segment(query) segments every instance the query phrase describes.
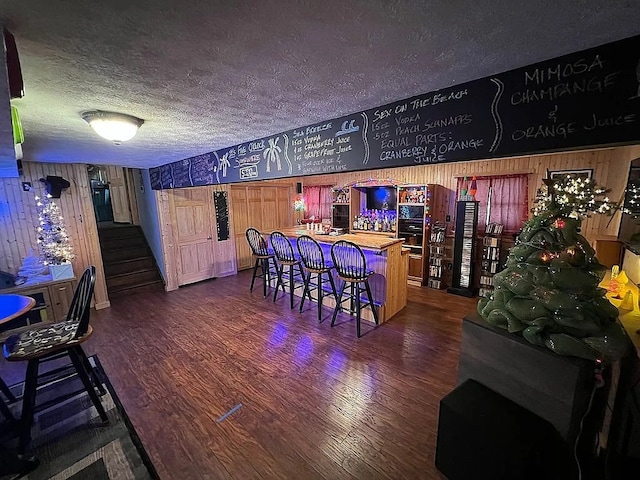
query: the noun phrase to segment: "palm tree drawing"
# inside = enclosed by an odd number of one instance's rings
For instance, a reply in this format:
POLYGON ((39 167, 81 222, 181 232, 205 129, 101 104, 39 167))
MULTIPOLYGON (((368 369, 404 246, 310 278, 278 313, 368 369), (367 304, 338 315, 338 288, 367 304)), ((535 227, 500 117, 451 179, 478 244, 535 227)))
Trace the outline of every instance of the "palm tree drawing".
POLYGON ((268 147, 264 150, 263 155, 267 162, 266 171, 270 173, 270 166, 272 162, 276 164, 277 170, 280 171, 281 169, 280 153, 283 150, 277 145, 279 137, 274 138, 270 138, 268 141, 268 147))
POLYGON ((230 163, 228 157, 230 152, 226 152, 219 161, 219 163, 218 168, 222 170, 222 176, 225 177, 227 176, 227 168, 231 167, 230 166, 230 163))

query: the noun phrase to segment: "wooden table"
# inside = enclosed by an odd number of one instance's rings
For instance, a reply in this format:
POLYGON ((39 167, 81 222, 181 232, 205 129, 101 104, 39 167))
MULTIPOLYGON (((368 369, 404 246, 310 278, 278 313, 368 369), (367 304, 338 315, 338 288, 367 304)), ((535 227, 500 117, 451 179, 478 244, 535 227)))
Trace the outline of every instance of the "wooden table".
POLYGON ((0 294, 0 325, 16 318, 21 315, 25 314, 35 306, 36 302, 32 297, 14 294, 0 294))
MULTIPOLYGON (((36 301, 31 297, 13 294, 0 294, 0 325, 10 321, 28 312, 35 305, 36 301)), ((17 401, 5 383, 0 376, 0 389, 11 403, 17 401)), ((0 411, 7 419, 14 420, 4 401, 0 400, 0 411)))
MULTIPOLYGON (((361 247, 366 256, 367 268, 374 271, 369 281, 374 302, 377 306, 378 318, 380 323, 387 321, 407 305, 408 251, 401 249, 404 239, 392 238, 381 235, 361 233, 355 234, 347 234, 334 236, 321 234, 301 227, 292 227, 278 230, 291 239, 294 246, 297 238, 303 235, 308 235, 315 239, 322 247, 326 258, 330 260, 330 249, 333 243, 342 240, 352 242, 361 247)), ((363 309, 362 318, 369 321, 373 321, 373 317, 368 309, 363 309)), ((335 305, 333 297, 327 296, 326 301, 327 305, 335 305)), ((270 234, 270 231, 262 233, 270 234)))

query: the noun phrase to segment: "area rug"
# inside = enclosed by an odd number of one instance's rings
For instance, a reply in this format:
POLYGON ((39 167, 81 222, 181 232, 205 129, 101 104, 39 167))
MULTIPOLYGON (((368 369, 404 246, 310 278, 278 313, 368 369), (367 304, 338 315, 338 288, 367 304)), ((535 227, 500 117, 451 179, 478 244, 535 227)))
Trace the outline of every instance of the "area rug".
MULTIPOLYGON (((41 462, 36 469, 22 478, 30 480, 104 480, 155 479, 159 478, 123 407, 96 356, 92 356, 88 359, 94 365, 107 393, 100 398, 109 418, 108 425, 103 425, 86 392, 85 392, 36 414, 32 431, 31 453, 41 462)), ((48 398, 59 396, 61 392, 77 390, 81 384, 77 376, 62 382, 51 384, 38 391, 37 403, 41 404, 48 398)), ((21 398, 23 387, 22 383, 10 387, 16 397, 21 398)), ((19 402, 12 406, 15 416, 19 417, 19 402)), ((11 447, 11 440, 7 445, 11 447)))

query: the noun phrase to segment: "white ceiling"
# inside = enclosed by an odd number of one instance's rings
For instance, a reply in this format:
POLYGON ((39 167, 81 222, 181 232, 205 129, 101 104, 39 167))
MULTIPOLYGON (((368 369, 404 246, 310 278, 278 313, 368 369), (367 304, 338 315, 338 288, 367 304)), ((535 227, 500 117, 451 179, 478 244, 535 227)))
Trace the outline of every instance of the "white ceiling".
POLYGON ((65 0, 0 0, 0 18, 15 36, 22 65, 26 96, 13 102, 20 112, 26 137, 24 160, 92 163, 144 167, 155 166, 460 83, 640 33, 640 0, 526 1, 502 0, 322 0, 174 0, 65 0), (94 108, 131 114, 146 120, 135 139, 118 147, 98 137, 81 118, 80 113, 94 108))

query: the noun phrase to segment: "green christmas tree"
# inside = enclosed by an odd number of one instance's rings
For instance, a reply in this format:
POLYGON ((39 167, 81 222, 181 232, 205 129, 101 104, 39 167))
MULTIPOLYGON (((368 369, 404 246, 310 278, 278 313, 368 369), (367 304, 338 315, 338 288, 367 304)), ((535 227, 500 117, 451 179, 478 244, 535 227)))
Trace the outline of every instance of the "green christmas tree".
POLYGON ((531 343, 549 348, 558 354, 610 361, 621 358, 629 346, 627 337, 617 320, 618 310, 605 298, 606 290, 598 286, 606 272, 606 267, 599 263, 590 244, 580 233, 581 221, 593 213, 613 213, 614 207, 605 196, 606 191, 590 179, 583 179, 570 175, 565 177, 544 180, 544 187, 538 190, 532 218, 525 223, 507 259, 506 269, 494 276, 495 289, 489 297, 479 299, 478 312, 488 323, 522 336, 531 343))
POLYGON ((74 258, 72 246, 67 233, 59 207, 51 200, 52 196, 48 194, 43 198, 35 197, 38 214, 39 224, 37 228, 37 242, 39 246, 44 265, 57 264, 68 262, 74 258))

